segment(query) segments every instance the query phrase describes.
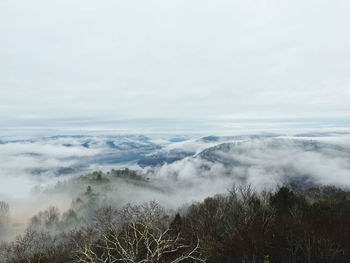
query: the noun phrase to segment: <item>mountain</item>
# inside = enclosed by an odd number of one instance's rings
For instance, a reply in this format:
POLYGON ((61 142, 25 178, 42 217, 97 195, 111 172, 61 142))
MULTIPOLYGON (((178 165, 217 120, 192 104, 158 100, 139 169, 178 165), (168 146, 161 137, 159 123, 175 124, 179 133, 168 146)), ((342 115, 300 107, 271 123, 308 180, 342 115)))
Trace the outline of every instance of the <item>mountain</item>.
POLYGON ((297 139, 265 138, 245 141, 222 143, 203 150, 197 154, 161 168, 157 171, 160 176, 164 176, 178 178, 177 180, 184 180, 191 184, 203 180, 211 181, 213 185, 219 180, 227 180, 228 183, 247 183, 259 188, 281 184, 297 184, 300 186, 306 186, 330 184, 338 185, 344 187, 350 187, 350 151, 348 147, 311 140, 297 139))

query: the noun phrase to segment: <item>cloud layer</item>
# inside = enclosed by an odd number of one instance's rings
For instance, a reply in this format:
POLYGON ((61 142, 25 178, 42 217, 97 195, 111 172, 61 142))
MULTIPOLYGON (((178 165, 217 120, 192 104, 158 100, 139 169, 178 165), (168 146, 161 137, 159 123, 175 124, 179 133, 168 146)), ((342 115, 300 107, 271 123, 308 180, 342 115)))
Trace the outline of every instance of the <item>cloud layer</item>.
POLYGON ((105 188, 99 189, 105 201, 111 201, 123 204, 130 202, 135 203, 156 200, 168 207, 173 208, 220 193, 225 193, 235 184, 249 184, 259 190, 275 187, 282 184, 297 184, 300 188, 316 185, 334 185, 344 188, 350 189, 350 140, 349 133, 339 132, 320 132, 316 133, 305 133, 292 136, 269 134, 234 136, 208 136, 204 137, 178 136, 160 136, 148 137, 140 135, 110 136, 59 136, 14 140, 0 140, 0 181, 0 199, 10 203, 12 220, 19 224, 14 233, 20 232, 29 217, 50 205, 56 205, 63 211, 69 207, 72 199, 76 198, 77 194, 86 191, 86 184, 69 184, 78 175, 96 170, 108 171, 113 168, 133 167, 150 179, 147 183, 135 184, 118 180, 105 188), (137 160, 151 157, 157 157, 161 162, 148 164, 142 170, 137 164, 137 160), (53 191, 49 190, 57 181, 66 182, 67 189, 53 191))
POLYGON ((51 118, 87 117, 97 120, 103 118, 125 119, 132 118, 192 118, 197 119, 243 117, 268 117, 343 116, 349 113, 349 98, 350 38, 348 32, 349 17, 347 11, 350 6, 349 1, 289 1, 267 0, 257 2, 220 0, 215 2, 206 0, 178 1, 159 0, 145 1, 141 0, 121 1, 106 0, 102 3, 90 0, 56 0, 48 2, 43 0, 24 1, 2 0, 0 6, 0 110, 2 119, 51 118))
MULTIPOLYGON (((183 185, 192 185, 200 188, 203 184, 208 186, 207 190, 211 193, 220 190, 226 190, 231 184, 250 184, 256 189, 272 188, 278 185, 293 183, 303 188, 315 185, 333 185, 346 188, 350 188, 350 150, 349 145, 340 143, 341 138, 334 144, 334 138, 323 139, 324 143, 315 139, 295 137, 293 138, 264 138, 220 144, 206 149, 193 157, 189 157, 174 163, 164 165, 156 170, 156 175, 160 178, 166 178, 165 180, 172 180, 183 185), (226 185, 226 189, 221 186, 226 185)), ((345 136, 341 140, 348 141, 349 137, 345 136)))

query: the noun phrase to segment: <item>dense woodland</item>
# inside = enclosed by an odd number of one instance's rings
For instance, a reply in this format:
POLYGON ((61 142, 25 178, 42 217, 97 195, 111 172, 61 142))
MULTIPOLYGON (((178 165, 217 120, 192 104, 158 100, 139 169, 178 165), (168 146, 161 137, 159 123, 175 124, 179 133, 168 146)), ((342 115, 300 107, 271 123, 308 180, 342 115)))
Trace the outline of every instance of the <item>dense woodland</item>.
MULTIPOLYGON (((202 262, 215 263, 237 262, 241 263, 294 262, 334 262, 341 263, 350 262, 350 192, 330 186, 317 187, 300 190, 296 187, 281 187, 273 191, 258 192, 248 186, 242 187, 233 187, 226 194, 209 197, 201 202, 196 202, 175 212, 154 202, 134 205, 119 206, 99 203, 99 193, 95 190, 93 182, 108 184, 113 176, 144 183, 148 181, 131 170, 114 170, 106 174, 97 171, 79 179, 92 183, 73 201, 70 209, 61 213, 56 207, 50 207, 33 217, 25 232, 12 242, 3 242, 0 246, 0 262, 33 263, 93 262, 152 263, 202 262)), ((4 202, 0 202, 0 228, 3 233, 9 223, 9 206, 4 202)))

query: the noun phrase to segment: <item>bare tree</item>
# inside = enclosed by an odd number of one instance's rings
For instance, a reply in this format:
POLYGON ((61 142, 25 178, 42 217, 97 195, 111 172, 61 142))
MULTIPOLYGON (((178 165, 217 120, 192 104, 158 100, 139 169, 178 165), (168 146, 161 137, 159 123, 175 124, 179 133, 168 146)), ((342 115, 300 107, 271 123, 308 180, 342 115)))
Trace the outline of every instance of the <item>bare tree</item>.
MULTIPOLYGON (((165 228, 158 222, 159 218, 159 207, 152 205, 148 209, 144 206, 127 207, 128 214, 131 210, 135 216, 128 215, 129 221, 121 226, 110 224, 108 228, 104 225, 104 230, 98 242, 92 243, 86 243, 80 247, 77 257, 77 262, 88 263, 103 263, 107 262, 112 263, 118 262, 131 263, 157 263, 161 262, 176 263, 186 260, 190 260, 194 262, 205 262, 206 260, 201 257, 199 251, 199 241, 195 244, 191 244, 187 242, 181 237, 180 233, 176 234, 169 228, 165 228), (144 217, 140 216, 144 213, 144 217)), ((125 210, 121 213, 125 216, 125 210)))
POLYGON ((9 207, 8 203, 4 202, 5 201, 0 201, 0 232, 4 230, 7 226, 9 222, 9 207))

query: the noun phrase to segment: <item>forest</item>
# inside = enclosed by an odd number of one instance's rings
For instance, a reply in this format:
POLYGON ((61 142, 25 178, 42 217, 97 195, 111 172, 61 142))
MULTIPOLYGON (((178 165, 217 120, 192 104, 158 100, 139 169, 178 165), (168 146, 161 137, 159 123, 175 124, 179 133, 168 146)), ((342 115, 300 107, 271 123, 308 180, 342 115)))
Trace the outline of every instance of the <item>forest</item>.
MULTIPOLYGON (((79 262, 100 263, 104 262, 143 263, 150 262, 158 263, 197 262, 219 263, 232 262, 242 263, 292 262, 350 262, 350 192, 331 186, 313 187, 301 190, 295 185, 281 186, 273 190, 257 191, 248 185, 244 186, 231 186, 227 193, 209 197, 204 200, 183 206, 175 210, 164 207, 155 201, 138 204, 117 205, 100 198, 98 184, 109 185, 113 178, 127 180, 136 184, 147 184, 148 180, 130 169, 114 170, 107 173, 95 172, 76 179, 75 183, 87 184, 85 191, 78 194, 67 211, 60 211, 56 206, 51 206, 32 217, 24 233, 18 236, 12 241, 2 242, 0 246, 0 262, 27 263, 52 263, 79 262)), ((0 202, 0 233, 5 233, 10 221, 10 206, 5 202, 0 202)), ((60 191, 71 182, 56 185, 60 191)))

